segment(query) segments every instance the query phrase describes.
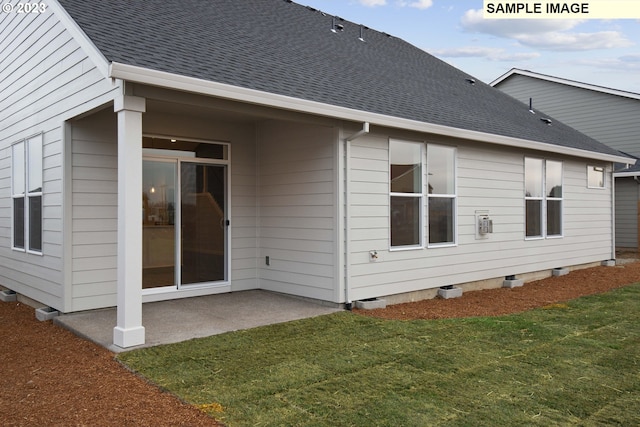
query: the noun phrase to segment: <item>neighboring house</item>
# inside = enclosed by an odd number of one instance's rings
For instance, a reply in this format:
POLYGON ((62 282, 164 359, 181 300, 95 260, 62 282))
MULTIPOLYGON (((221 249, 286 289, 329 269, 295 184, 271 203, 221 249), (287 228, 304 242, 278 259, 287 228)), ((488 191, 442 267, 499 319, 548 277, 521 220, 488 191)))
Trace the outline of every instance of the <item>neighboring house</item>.
POLYGON ((590 265, 614 258, 612 164, 635 161, 559 122, 548 124, 512 98, 399 39, 285 0, 104 1, 50 0, 39 14, 2 13, 0 22, 0 284, 63 312, 118 306, 114 343, 125 348, 143 343, 142 303, 259 288, 339 304, 384 296, 425 296, 415 292, 515 275, 549 274, 552 268, 590 265), (603 184, 592 186, 589 180, 595 172, 603 184))
MULTIPOLYGON (((518 69, 512 69, 492 82, 491 85, 527 104, 531 103, 535 108, 589 136, 609 146, 636 158, 640 158, 640 94, 593 85, 518 69)), ((615 180, 615 241, 617 247, 638 249, 639 235, 638 223, 640 196, 640 166, 620 165, 614 174, 615 180)))

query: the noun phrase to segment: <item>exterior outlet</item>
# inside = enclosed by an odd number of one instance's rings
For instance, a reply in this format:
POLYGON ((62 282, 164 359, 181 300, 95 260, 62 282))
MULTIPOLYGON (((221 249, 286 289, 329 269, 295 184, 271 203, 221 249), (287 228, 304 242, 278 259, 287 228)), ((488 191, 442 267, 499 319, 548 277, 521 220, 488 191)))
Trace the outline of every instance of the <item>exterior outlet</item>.
POLYGON ((369 258, 370 262, 378 262, 379 260, 379 255, 377 251, 373 250, 369 252, 369 258))

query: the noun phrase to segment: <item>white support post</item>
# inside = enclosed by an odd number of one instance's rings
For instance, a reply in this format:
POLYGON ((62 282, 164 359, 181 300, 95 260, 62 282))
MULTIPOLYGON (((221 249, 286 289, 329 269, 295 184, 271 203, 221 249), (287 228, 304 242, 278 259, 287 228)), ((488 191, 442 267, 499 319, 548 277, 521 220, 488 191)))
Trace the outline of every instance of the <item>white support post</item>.
POLYGON ((124 348, 145 344, 145 329, 142 325, 142 221, 141 217, 142 207, 142 114, 145 110, 145 98, 129 96, 123 96, 115 99, 114 109, 117 114, 118 132, 118 183, 117 258, 117 322, 113 337, 115 345, 124 348))

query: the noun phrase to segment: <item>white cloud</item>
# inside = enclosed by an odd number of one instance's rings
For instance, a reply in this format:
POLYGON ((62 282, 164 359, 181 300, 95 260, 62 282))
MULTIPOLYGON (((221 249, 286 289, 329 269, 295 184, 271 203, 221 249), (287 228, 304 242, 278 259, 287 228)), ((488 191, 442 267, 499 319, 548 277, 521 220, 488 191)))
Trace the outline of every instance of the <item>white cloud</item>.
POLYGON ((492 61, 515 62, 526 61, 540 57, 540 54, 534 52, 528 53, 511 53, 507 52, 503 49, 498 48, 480 47, 462 47, 460 48, 446 49, 431 51, 429 52, 441 58, 467 58, 474 57, 485 58, 492 61))
POLYGON ((632 41, 628 40, 623 34, 617 31, 604 31, 588 33, 584 32, 579 33, 570 31, 584 21, 577 20, 538 20, 484 19, 482 10, 467 10, 460 23, 465 31, 489 34, 503 38, 516 40, 522 45, 534 48, 557 51, 581 51, 599 49, 606 49, 626 47, 633 45, 632 41))
POLYGON ((386 0, 359 0, 360 3, 365 6, 369 7, 382 6, 386 5, 386 0))
POLYGON ((419 1, 414 1, 409 3, 409 6, 412 7, 420 9, 426 9, 432 6, 433 4, 432 0, 417 0, 419 1))
MULTIPOLYGON (((412 7, 420 9, 425 9, 430 8, 433 4, 433 0, 414 0, 410 1, 404 0, 396 0, 395 4, 400 7, 412 7)), ((358 0, 360 4, 368 7, 383 6, 387 5, 387 0, 358 0)))
POLYGON ((560 51, 580 51, 600 49, 608 49, 633 46, 631 41, 627 40, 623 35, 615 31, 602 31, 604 32, 586 33, 569 33, 555 32, 538 35, 521 35, 516 38, 521 44, 541 49, 560 51))

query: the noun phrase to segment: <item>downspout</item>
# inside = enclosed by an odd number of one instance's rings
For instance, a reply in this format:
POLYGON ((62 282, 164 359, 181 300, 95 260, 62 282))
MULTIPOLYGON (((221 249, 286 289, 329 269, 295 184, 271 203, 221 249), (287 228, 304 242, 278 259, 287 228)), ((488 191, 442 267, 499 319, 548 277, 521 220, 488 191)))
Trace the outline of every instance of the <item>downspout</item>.
POLYGON ((615 164, 612 163, 611 184, 611 201, 612 199, 611 208, 611 212, 612 216, 611 220, 612 234, 612 240, 611 259, 615 261, 616 257, 616 229, 615 225, 616 221, 615 200, 616 200, 615 195, 615 179, 614 174, 615 168, 615 164))
POLYGON ((368 122, 363 122, 362 129, 349 137, 345 138, 345 224, 345 306, 347 310, 352 310, 352 304, 350 292, 350 287, 351 255, 350 251, 351 211, 351 205, 350 201, 351 197, 350 189, 351 171, 351 142, 360 137, 369 133, 370 126, 368 122))

